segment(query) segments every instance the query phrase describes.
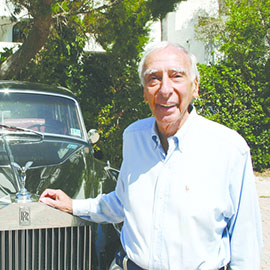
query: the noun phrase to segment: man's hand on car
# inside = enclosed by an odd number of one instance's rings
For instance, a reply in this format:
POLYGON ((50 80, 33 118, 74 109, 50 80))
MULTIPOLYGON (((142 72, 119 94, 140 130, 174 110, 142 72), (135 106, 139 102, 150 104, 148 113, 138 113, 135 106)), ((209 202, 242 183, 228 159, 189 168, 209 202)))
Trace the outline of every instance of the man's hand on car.
POLYGON ((44 203, 50 206, 58 209, 64 212, 69 213, 73 213, 72 206, 72 199, 65 193, 61 190, 47 189, 41 194, 39 201, 44 203))

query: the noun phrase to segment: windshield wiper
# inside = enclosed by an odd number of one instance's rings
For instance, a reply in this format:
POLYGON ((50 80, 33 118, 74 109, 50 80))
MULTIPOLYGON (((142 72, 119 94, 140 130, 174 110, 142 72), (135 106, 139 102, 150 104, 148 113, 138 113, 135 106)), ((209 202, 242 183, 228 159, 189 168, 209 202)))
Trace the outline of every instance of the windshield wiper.
MULTIPOLYGON (((39 135, 37 136, 41 137, 42 140, 44 137, 43 133, 36 131, 35 131, 31 129, 24 128, 12 126, 0 124, 0 128, 8 129, 9 130, 20 131, 24 132, 39 135)), ((6 132, 5 134, 7 134, 6 132)))

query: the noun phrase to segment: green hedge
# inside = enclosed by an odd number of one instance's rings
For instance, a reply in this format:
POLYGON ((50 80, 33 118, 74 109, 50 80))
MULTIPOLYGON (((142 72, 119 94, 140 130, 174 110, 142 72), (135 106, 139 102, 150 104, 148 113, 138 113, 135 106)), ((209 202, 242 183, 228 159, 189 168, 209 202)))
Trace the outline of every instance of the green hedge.
POLYGON ((242 78, 240 70, 224 65, 215 65, 213 66, 199 65, 201 75, 200 92, 200 98, 194 102, 200 114, 208 118, 231 128, 235 130, 245 138, 250 147, 253 160, 253 165, 255 170, 260 171, 270 167, 269 140, 270 136, 269 125, 269 119, 263 105, 266 100, 262 97, 265 91, 266 83, 255 82, 251 85, 246 83, 242 78))

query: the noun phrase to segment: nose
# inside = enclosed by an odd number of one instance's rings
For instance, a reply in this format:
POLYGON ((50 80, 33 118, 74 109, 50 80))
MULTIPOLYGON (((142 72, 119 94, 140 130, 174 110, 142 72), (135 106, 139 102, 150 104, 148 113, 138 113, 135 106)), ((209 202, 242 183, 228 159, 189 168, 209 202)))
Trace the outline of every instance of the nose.
POLYGON ((169 97, 173 91, 173 87, 172 83, 170 79, 167 75, 164 75, 162 78, 161 85, 159 91, 160 94, 164 97, 169 97))

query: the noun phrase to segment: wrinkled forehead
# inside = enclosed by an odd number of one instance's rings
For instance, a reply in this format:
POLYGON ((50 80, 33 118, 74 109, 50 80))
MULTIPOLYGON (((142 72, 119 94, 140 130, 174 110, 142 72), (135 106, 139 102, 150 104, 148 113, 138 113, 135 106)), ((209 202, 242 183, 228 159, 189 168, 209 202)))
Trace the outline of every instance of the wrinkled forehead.
POLYGON ((187 53, 183 50, 172 46, 167 46, 169 47, 154 50, 149 54, 145 60, 145 61, 142 73, 144 77, 147 74, 149 74, 161 71, 169 71, 169 70, 173 71, 182 72, 188 74, 190 74, 191 66, 191 61, 187 53))
MULTIPOLYGON (((175 66, 177 67, 170 66, 172 67, 168 67, 165 71, 169 73, 170 72, 175 72, 184 74, 188 74, 186 68, 178 66, 179 67, 175 66)), ((164 70, 152 68, 150 68, 146 69, 143 73, 143 77, 147 76, 148 75, 159 73, 164 71, 164 70)))

